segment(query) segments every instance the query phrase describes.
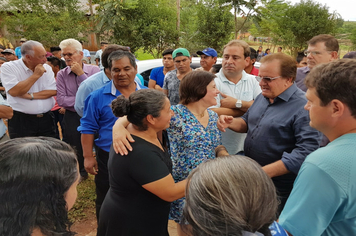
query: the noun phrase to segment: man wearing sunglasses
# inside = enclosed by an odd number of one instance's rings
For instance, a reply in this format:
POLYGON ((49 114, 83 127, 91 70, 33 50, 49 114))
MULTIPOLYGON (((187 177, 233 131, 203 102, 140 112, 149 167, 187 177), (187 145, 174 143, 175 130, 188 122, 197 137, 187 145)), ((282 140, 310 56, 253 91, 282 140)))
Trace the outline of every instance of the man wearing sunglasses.
POLYGON ((81 142, 81 134, 77 130, 77 128, 80 124, 80 117, 75 110, 74 106, 75 104, 75 99, 77 91, 81 83, 90 76, 101 71, 97 65, 82 64, 83 55, 82 48, 82 44, 78 41, 74 39, 66 39, 61 42, 59 46, 62 51, 62 55, 65 60, 67 67, 59 71, 57 75, 57 101, 58 105, 66 110, 62 122, 64 130, 63 135, 63 140, 76 148, 81 177, 81 180, 86 179, 88 175, 84 168, 84 160, 81 142))
POLYGON ((218 127, 222 132, 229 128, 237 132, 247 132, 244 148, 245 155, 253 159, 258 162, 272 179, 276 187, 281 202, 279 208, 279 213, 283 208, 285 203, 292 189, 294 181, 303 162, 306 156, 319 147, 318 143, 320 135, 319 132, 309 126, 309 118, 308 111, 304 110, 304 106, 307 102, 304 92, 297 88, 294 82, 297 67, 294 59, 286 54, 276 53, 262 58, 258 76, 256 78, 263 92, 257 97, 252 105, 242 117, 238 118, 234 118, 231 116, 220 116, 218 123, 218 127))
POLYGON ((327 63, 332 61, 338 59, 338 55, 339 47, 338 41, 333 36, 325 34, 321 34, 314 37, 308 41, 308 49, 303 53, 307 58, 307 67, 298 68, 295 82, 298 87, 306 93, 307 88, 305 84, 304 85, 304 80, 306 76, 315 66, 323 63, 327 63))

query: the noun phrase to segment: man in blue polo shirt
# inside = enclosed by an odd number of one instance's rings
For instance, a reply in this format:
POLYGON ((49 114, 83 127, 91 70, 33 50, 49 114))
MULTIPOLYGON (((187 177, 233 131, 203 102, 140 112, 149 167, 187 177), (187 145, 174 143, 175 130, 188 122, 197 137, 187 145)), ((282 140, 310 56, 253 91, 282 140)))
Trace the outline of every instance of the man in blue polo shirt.
POLYGON ((101 205, 109 188, 109 181, 107 165, 112 138, 112 127, 117 119, 112 112, 111 107, 111 101, 121 94, 127 97, 135 91, 146 87, 141 86, 135 82, 135 77, 137 73, 137 67, 134 55, 127 51, 114 51, 109 55, 108 62, 112 80, 102 87, 89 94, 85 101, 84 112, 81 123, 77 130, 81 132, 81 136, 84 159, 84 167, 88 173, 95 175, 96 192, 97 196, 96 203, 96 212, 98 220, 101 205), (93 147, 94 141, 97 148, 97 154, 96 159, 93 155, 93 147), (98 138, 94 140, 95 133, 98 133, 98 138))
POLYGON ((162 54, 163 58, 162 60, 163 66, 161 67, 155 68, 151 71, 150 76, 148 87, 154 89, 161 91, 163 91, 162 86, 163 88, 164 79, 165 75, 170 71, 174 70, 175 68, 173 59, 172 54, 174 50, 172 49, 166 49, 162 54))

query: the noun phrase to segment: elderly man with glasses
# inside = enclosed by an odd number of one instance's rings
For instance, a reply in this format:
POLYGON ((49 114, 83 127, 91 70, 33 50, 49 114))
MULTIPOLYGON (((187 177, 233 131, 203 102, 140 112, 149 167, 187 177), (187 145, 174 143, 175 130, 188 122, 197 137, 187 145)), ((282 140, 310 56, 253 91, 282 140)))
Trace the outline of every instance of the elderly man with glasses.
POLYGON ((306 76, 315 66, 323 63, 327 63, 332 61, 338 59, 339 45, 337 39, 330 35, 325 34, 321 34, 313 37, 312 39, 308 41, 308 49, 304 53, 307 58, 307 66, 305 67, 298 68, 295 82, 298 87, 306 93, 307 88, 305 84, 304 85, 304 80, 306 76))
POLYGON ((276 187, 278 195, 280 199, 279 212, 283 209, 285 203, 293 187, 293 183, 306 156, 319 147, 318 145, 320 136, 319 132, 309 126, 309 118, 308 111, 304 110, 304 106, 307 102, 304 92, 297 88, 294 82, 297 67, 294 59, 286 54, 280 53, 276 53, 262 58, 258 77, 256 77, 262 90, 261 94, 257 96, 253 104, 242 117, 235 118, 231 116, 221 115, 218 122, 219 129, 223 131, 227 128, 240 133, 247 133, 244 146, 245 155, 257 161, 272 179, 276 187))
POLYGON ((84 167, 84 160, 81 142, 81 134, 77 130, 77 128, 80 124, 80 117, 77 113, 74 107, 76 94, 81 83, 90 76, 101 71, 97 65, 91 65, 82 63, 83 54, 82 50, 82 46, 80 42, 74 39, 66 39, 61 42, 59 46, 62 51, 62 56, 65 60, 67 67, 59 71, 57 75, 57 101, 58 105, 66 110, 62 122, 64 130, 62 139, 72 146, 74 146, 77 152, 77 156, 81 175, 81 180, 86 179, 88 175, 84 167))

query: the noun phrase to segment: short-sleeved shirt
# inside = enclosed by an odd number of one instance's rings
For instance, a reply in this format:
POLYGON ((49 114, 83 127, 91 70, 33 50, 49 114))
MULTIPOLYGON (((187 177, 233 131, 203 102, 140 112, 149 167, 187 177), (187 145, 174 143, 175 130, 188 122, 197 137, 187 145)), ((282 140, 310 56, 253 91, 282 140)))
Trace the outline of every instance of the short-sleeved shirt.
MULTIPOLYGON (((242 73, 242 77, 240 81, 236 84, 228 80, 221 69, 216 75, 215 81, 217 89, 222 93, 235 98, 240 99, 244 101, 249 101, 253 100, 261 93, 261 89, 254 75, 247 74, 244 70, 242 73)), ((229 154, 235 154, 243 150, 246 134, 242 133, 238 133, 227 128, 226 132, 222 133, 222 143, 226 148, 229 154)), ((224 98, 219 94, 217 98, 217 104, 214 108, 220 107, 220 100, 224 98)))
MULTIPOLYGON (((6 132, 7 129, 5 124, 4 123, 2 118, 0 118, 0 138, 3 137, 6 132)), ((0 97, 0 105, 9 106, 9 104, 4 99, 1 95, 0 97)))
MULTIPOLYGON (((1 68, 1 77, 2 83, 6 90, 7 91, 11 90, 15 86, 20 82, 25 80, 31 76, 32 76, 34 72, 26 66, 22 59, 17 60, 4 63, 1 68)), ((24 99, 20 97, 14 97, 7 93, 7 100, 13 110, 28 114, 38 114, 45 113, 51 110, 54 105, 55 105, 55 101, 53 97, 48 98, 44 99, 33 99, 35 100, 24 99)), ((55 79, 54 74, 51 67, 46 64, 42 64, 46 71, 32 86, 27 93, 34 93, 39 92, 45 90, 56 90, 56 83, 55 79)))
POLYGON ((289 232, 293 235, 303 235, 307 236, 312 235, 332 236, 337 235, 356 235, 356 153, 356 133, 350 133, 341 136, 324 147, 319 149, 312 153, 307 157, 300 170, 294 185, 293 190, 279 219, 280 224, 289 232))
POLYGON ((151 79, 157 82, 155 83, 161 87, 163 87, 164 80, 165 76, 163 72, 164 68, 163 66, 161 67, 155 68, 151 71, 150 78, 151 79))
POLYGON ((290 172, 290 173, 272 178, 273 181, 278 191, 286 193, 290 193, 292 189, 294 181, 303 162, 308 155, 319 147, 320 133, 309 125, 310 120, 308 111, 304 109, 306 102, 305 93, 299 89, 294 84, 275 98, 273 103, 270 103, 269 99, 260 94, 242 118, 246 122, 248 129, 244 149, 245 155, 255 160, 262 166, 281 160, 290 172))
POLYGON ((168 222, 168 215, 170 207, 170 203, 165 201, 142 187, 144 185, 161 179, 169 175, 172 167, 168 152, 163 150, 155 145, 139 137, 132 135, 135 140, 132 144, 133 150, 126 156, 117 155, 111 147, 108 164, 110 188, 103 203, 100 213, 100 220, 98 230, 98 236, 137 235, 150 235, 155 236, 157 235, 168 236, 167 226, 168 222))
MULTIPOLYGON (((206 160, 215 158, 215 147, 221 144, 221 134, 217 127, 218 114, 208 109, 209 121, 206 128, 200 123, 187 107, 181 104, 179 104, 171 107, 175 115, 171 119, 170 127, 167 130, 170 146, 171 157, 173 164, 173 170, 172 174, 175 181, 177 182, 186 179, 190 172, 201 163, 206 160)), ((178 222, 181 216, 185 198, 181 198, 173 202, 171 206, 170 218, 178 222)))
POLYGON ((177 69, 170 71, 165 75, 163 86, 162 88, 166 90, 168 90, 168 97, 170 101, 171 105, 177 105, 179 102, 180 101, 179 92, 180 81, 177 76, 177 69))
POLYGON ((94 57, 94 59, 99 59, 98 65, 100 69, 100 70, 104 70, 104 68, 102 64, 102 58, 101 58, 103 50, 101 49, 97 51, 94 57))

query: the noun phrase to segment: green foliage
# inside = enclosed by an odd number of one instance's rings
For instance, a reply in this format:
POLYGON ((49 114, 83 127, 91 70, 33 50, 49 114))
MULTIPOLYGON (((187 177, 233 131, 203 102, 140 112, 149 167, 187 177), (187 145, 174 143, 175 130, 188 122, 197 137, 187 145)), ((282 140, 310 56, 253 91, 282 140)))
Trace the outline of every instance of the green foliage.
POLYGON ((48 47, 58 45, 63 39, 70 38, 82 39, 84 35, 88 32, 89 26, 89 22, 85 15, 85 13, 79 9, 78 0, 64 0, 60 1, 54 0, 9 0, 8 5, 6 9, 10 9, 11 14, 5 16, 3 23, 7 26, 9 33, 18 38, 23 37, 43 43, 45 47, 48 47))
POLYGON ((197 16, 199 20, 199 25, 197 26, 197 30, 198 34, 195 38, 196 41, 201 44, 201 49, 207 47, 212 47, 218 51, 222 51, 223 46, 231 39, 231 34, 234 30, 233 16, 230 11, 230 7, 227 5, 219 5, 213 0, 201 2, 198 6, 197 16))
POLYGON ((349 37, 350 40, 352 44, 351 49, 352 50, 356 50, 356 28, 354 28, 351 32, 350 36, 349 37))
POLYGON ((321 34, 335 34, 336 30, 338 15, 335 13, 329 13, 326 5, 322 5, 316 2, 310 0, 304 1, 303 0, 299 3, 289 7, 283 14, 283 15, 277 18, 276 19, 277 28, 271 30, 278 36, 276 37, 280 40, 279 44, 287 46, 294 52, 304 49, 307 45, 307 41, 316 35, 321 34))
POLYGON ((164 49, 171 46, 177 40, 178 36, 175 23, 176 21, 176 12, 172 1, 166 0, 138 0, 134 1, 102 0, 98 9, 98 14, 96 17, 98 32, 102 35, 108 37, 111 42, 129 46, 134 51, 142 46, 145 51, 149 52, 156 57, 160 55, 164 49))

